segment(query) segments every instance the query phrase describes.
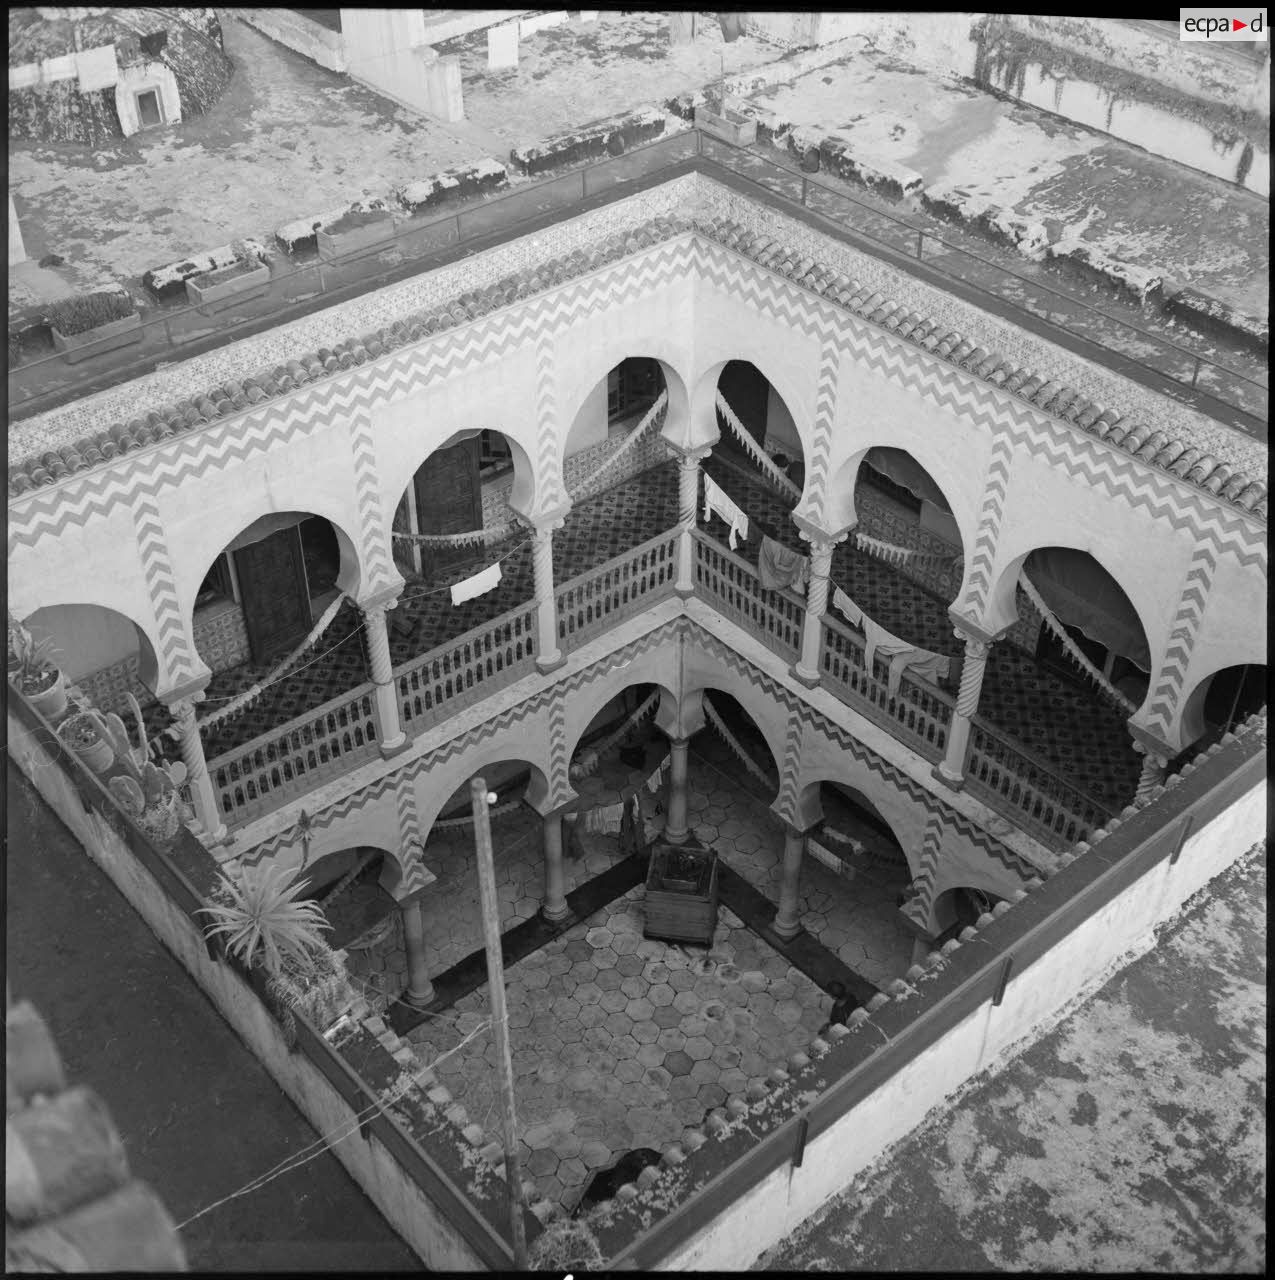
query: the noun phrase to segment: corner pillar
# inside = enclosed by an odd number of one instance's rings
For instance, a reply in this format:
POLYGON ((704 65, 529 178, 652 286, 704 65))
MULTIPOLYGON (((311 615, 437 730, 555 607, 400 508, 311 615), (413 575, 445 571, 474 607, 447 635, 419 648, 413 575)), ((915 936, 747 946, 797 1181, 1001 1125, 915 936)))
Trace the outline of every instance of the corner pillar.
POLYGON ((385 613, 398 602, 394 600, 370 602, 359 606, 364 619, 371 670, 370 675, 375 688, 376 714, 380 736, 380 753, 387 759, 398 754, 409 746, 409 740, 400 723, 396 679, 393 673, 385 613))
POLYGON ((823 633, 823 618, 826 613, 830 582, 831 562, 836 545, 848 535, 848 530, 832 537, 801 526, 800 533, 811 545, 810 577, 802 629, 800 657, 791 674, 809 688, 819 684, 820 677, 819 667, 823 633))
POLYGON ((680 844, 687 840, 689 833, 687 821, 688 813, 688 756, 689 738, 670 738, 670 767, 667 815, 664 838, 671 843, 680 844))
POLYGON ((772 928, 775 934, 786 940, 793 938, 800 929, 800 873, 807 845, 807 834, 794 826, 786 824, 780 893, 780 900, 772 928))
POLYGON ((949 728, 944 759, 933 769, 933 777, 955 790, 959 790, 964 784, 964 772, 972 719, 977 712, 982 686, 993 638, 973 634, 959 624, 955 629, 957 635, 964 643, 965 650, 957 699, 949 728))
POLYGON ((213 844, 223 843, 228 837, 227 827, 223 821, 208 769, 196 716, 195 703, 204 698, 203 691, 170 701, 167 707, 179 729, 178 741, 183 762, 186 766, 188 782, 197 819, 205 838, 213 844))
POLYGON ((425 931, 420 899, 417 897, 399 907, 403 925, 408 977, 408 986, 400 998, 404 1003, 416 1008, 424 1008, 433 1001, 435 994, 433 985, 428 975, 425 931))
POLYGON ((697 523, 696 515, 698 505, 700 464, 711 452, 711 448, 684 450, 678 447, 678 521, 680 532, 678 548, 678 573, 675 590, 683 600, 693 595, 695 585, 693 532, 697 523))
POLYGON ((544 875, 545 879, 541 915, 551 923, 559 923, 570 915, 570 910, 566 902, 563 845, 563 820, 562 811, 543 817, 544 875))

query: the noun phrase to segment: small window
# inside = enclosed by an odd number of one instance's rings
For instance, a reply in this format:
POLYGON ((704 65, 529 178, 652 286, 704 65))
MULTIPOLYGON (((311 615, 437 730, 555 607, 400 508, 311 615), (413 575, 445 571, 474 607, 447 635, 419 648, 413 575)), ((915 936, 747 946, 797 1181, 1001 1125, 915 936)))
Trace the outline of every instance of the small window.
POLYGON ((163 120, 158 91, 153 89, 137 93, 136 98, 139 121, 142 128, 162 124, 163 120))
POLYGON ((202 583, 196 596, 195 609, 223 600, 231 600, 233 596, 228 556, 224 553, 217 558, 202 583))

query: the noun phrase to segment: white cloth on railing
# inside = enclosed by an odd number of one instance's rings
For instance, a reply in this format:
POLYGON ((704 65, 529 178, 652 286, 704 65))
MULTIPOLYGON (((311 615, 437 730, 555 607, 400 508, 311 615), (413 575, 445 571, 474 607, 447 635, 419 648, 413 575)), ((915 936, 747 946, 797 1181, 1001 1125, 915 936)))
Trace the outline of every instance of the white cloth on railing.
POLYGON ((763 536, 758 558, 758 574, 761 585, 768 589, 791 587, 797 590, 804 590, 809 579, 810 566, 809 557, 793 551, 768 536, 763 536))
POLYGON ((834 588, 832 596, 832 604, 854 627, 861 627, 863 615, 859 608, 841 588, 834 588))
POLYGON ((890 697, 896 697, 903 672, 908 669, 915 675, 935 683, 950 676, 951 657, 908 644, 881 627, 865 614, 842 589, 835 587, 832 598, 833 605, 854 625, 862 628, 865 638, 864 668, 871 675, 875 657, 879 655, 888 663, 887 691, 890 697))
POLYGON ((501 581, 501 567, 499 561, 481 571, 451 586, 451 601, 454 606, 475 598, 495 589, 501 581))
POLYGON ((729 526, 729 546, 732 551, 736 549, 738 536, 746 540, 749 535, 749 523, 747 515, 741 509, 706 473, 703 478, 704 482, 704 518, 706 522, 714 512, 729 526))

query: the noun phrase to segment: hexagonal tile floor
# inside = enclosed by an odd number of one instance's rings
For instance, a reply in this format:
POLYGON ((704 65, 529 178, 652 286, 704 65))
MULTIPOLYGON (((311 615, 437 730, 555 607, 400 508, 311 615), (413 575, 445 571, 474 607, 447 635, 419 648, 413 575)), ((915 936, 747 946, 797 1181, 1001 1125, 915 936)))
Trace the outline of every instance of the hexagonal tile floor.
MULTIPOLYGON (((693 948, 642 938, 642 887, 620 897, 505 973, 518 1122, 526 1173, 540 1196, 570 1209, 577 1202, 593 1172, 635 1147, 662 1147, 791 1054, 808 1043, 826 1021, 832 999, 723 908, 711 949, 693 948)), ((500 1125, 493 1035, 485 1030, 455 1054, 437 1061, 436 1073, 473 1120, 497 1137, 500 1125)), ((457 1002, 453 1015, 429 1020, 408 1034, 422 1061, 437 1059, 490 1015, 486 985, 457 1002)))

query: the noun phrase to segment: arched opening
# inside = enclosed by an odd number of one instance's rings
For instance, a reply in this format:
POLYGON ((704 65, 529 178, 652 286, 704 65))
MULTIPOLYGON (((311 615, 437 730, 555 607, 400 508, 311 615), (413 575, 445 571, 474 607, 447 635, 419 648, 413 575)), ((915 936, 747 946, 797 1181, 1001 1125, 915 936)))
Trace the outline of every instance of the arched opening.
MULTIPOLYGON (((302 511, 285 511, 259 517, 232 539, 207 568, 197 593, 192 623, 197 652, 214 674, 208 686, 201 717, 262 681, 285 657, 294 652, 342 592, 357 595, 359 579, 358 553, 347 533, 325 517, 302 511)), ((360 615, 352 600, 346 600, 322 636, 316 659, 299 665, 269 685, 243 713, 221 723, 205 737, 205 751, 210 760, 345 693, 367 678, 368 667, 360 635, 360 615)))
POLYGON ((943 891, 935 898, 932 910, 937 935, 934 942, 934 947, 939 947, 968 927, 975 927, 980 916, 991 911, 1003 899, 990 891, 970 886, 961 886, 943 891))
POLYGON ((143 674, 156 672, 156 657, 149 639, 133 620, 115 610, 95 604, 61 604, 39 608, 24 621, 34 637, 50 636, 55 648, 55 658, 68 683, 79 684, 93 704, 102 710, 121 712, 127 707, 126 694, 131 692, 144 707, 154 701, 154 695, 143 679, 143 674))
POLYGON ((1148 686, 1149 645, 1138 611, 1115 577, 1091 554, 1070 547, 1036 548, 1007 570, 1008 581, 1027 580, 1089 667, 1075 660, 1054 630, 1044 623, 1020 586, 1017 590, 1019 621, 1010 632, 1019 642, 993 644, 983 684, 978 713, 1000 731, 1023 746, 1063 779, 1115 813, 1131 799, 1141 766, 1126 725, 1131 709, 1144 701, 1148 686), (1035 639, 1030 652, 1023 641, 1035 639))
POLYGON ((1224 668, 1203 679, 1192 692, 1184 705, 1181 724, 1181 736, 1187 747, 1172 767, 1177 768, 1216 742, 1227 732, 1232 730, 1250 715, 1267 705, 1267 668, 1265 664, 1242 664, 1224 668))
POLYGON ((385 886, 387 877, 392 881, 398 878, 397 866, 384 850, 367 845, 333 852, 315 860, 298 873, 298 878, 308 881, 303 897, 320 903, 333 930, 324 937, 334 949, 351 949, 352 953, 370 950, 374 934, 382 938, 388 931, 382 923, 396 911, 395 899, 385 886))
MULTIPOLYGON (((431 826, 424 848, 423 861, 437 878, 420 897, 429 957, 428 969, 439 997, 450 1003, 485 983, 484 939, 470 785, 468 778, 449 797, 431 826)), ((544 790, 544 776, 534 764, 520 758, 487 763, 480 771, 489 791, 498 797, 489 810, 492 851, 497 883, 499 928, 502 934, 532 919, 539 909, 544 885, 542 818, 525 800, 530 789, 544 790)))
POLYGON ((896 448, 872 447, 860 459, 850 480, 850 462, 834 482, 829 501, 849 512, 842 487, 853 483, 854 534, 834 550, 831 583, 848 597, 853 607, 848 618, 834 591, 829 614, 832 631, 847 626, 868 636, 870 623, 875 656, 874 669, 891 681, 927 682, 953 691, 960 674, 960 644, 954 636, 948 610, 959 592, 964 573, 964 548, 961 533, 943 488, 911 453, 896 448))
POLYGON ((719 438, 702 467, 703 476, 698 523, 702 531, 741 557, 756 564, 762 585, 771 590, 790 588, 801 591, 810 547, 802 541, 790 516, 799 504, 805 482, 805 455, 793 415, 780 394, 756 365, 746 361, 727 361, 717 374, 715 408, 719 438))
MULTIPOLYGON (((525 508, 534 492, 534 468, 522 445, 498 429, 488 428, 458 431, 422 461, 401 494, 391 528, 399 535, 442 535, 511 528, 513 507, 525 508)), ((458 547, 424 544, 402 537, 394 539, 394 559, 402 575, 434 585, 483 555, 486 547, 480 542, 458 547)))
POLYGON ((877 886, 887 895, 900 893, 910 881, 911 875, 906 854, 892 828, 869 798, 861 792, 841 782, 826 781, 819 785, 823 816, 818 835, 826 848, 843 862, 842 870, 858 881, 877 886))

